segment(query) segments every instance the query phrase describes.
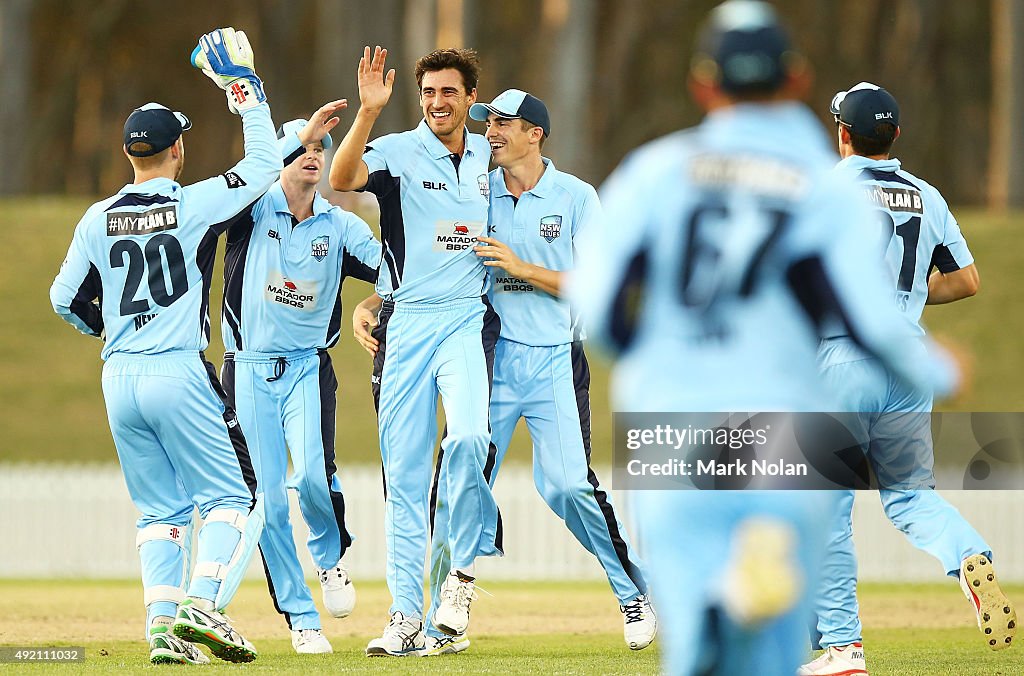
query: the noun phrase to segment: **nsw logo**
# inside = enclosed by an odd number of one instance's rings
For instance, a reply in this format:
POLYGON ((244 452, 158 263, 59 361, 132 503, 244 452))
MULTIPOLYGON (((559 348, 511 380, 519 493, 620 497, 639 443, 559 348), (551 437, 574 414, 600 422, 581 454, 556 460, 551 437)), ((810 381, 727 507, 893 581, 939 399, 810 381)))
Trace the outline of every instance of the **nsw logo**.
POLYGON ((311 256, 319 262, 322 262, 328 254, 329 248, 329 235, 325 235, 313 239, 311 245, 311 256))
POLYGON ((549 244, 560 236, 562 217, 559 215, 544 216, 540 221, 539 228, 540 234, 549 244))

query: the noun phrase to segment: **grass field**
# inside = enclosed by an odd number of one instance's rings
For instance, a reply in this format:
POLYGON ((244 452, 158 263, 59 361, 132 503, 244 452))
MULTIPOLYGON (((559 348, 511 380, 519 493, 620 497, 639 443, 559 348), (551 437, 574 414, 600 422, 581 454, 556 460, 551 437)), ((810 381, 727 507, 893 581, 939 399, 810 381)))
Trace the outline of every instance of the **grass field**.
MULTIPOLYGON (((100 387, 99 341, 87 339, 59 320, 51 311, 47 292, 71 239, 74 226, 89 202, 56 197, 0 201, 0 229, 5 235, 0 252, 0 293, 4 310, 0 315, 0 352, 5 376, 0 381, 0 431, 0 461, 112 461, 115 456, 106 423, 100 387)), ((996 216, 972 210, 958 214, 981 271, 982 291, 976 298, 949 306, 930 307, 926 312, 927 323, 937 332, 955 340, 974 354, 974 383, 971 391, 945 408, 966 411, 1024 411, 1024 352, 1020 349, 1019 336, 1024 334, 1024 320, 1018 288, 1022 278, 1016 248, 1006 244, 1018 240, 1020 215, 996 216)), ((370 359, 350 338, 350 313, 346 311, 341 343, 332 351, 341 386, 337 425, 340 463, 379 463, 375 420, 369 389, 370 359)), ((607 369, 594 359, 595 364, 592 391, 594 460, 599 464, 610 464, 610 419, 607 407, 607 369)), ((208 357, 220 364, 219 308, 220 270, 218 266, 211 305, 214 330, 208 357)), ((529 461, 527 439, 521 428, 508 456, 511 462, 529 461)), ((352 280, 345 286, 345 301, 348 308, 369 292, 369 286, 352 280)))
MULTIPOLYGON (((485 596, 475 604, 471 648, 461 655, 424 659, 371 659, 362 655, 367 640, 378 635, 386 619, 388 596, 383 583, 359 583, 359 604, 354 614, 344 620, 325 619, 324 628, 337 652, 326 656, 293 655, 283 621, 275 614, 262 582, 245 583, 231 609, 238 628, 254 643, 261 654, 255 663, 243 666, 214 661, 213 668, 280 673, 332 672, 642 674, 659 671, 657 650, 630 652, 622 641, 620 615, 606 586, 600 583, 499 583, 487 587, 494 597, 485 596)), ((141 640, 141 586, 135 581, 0 581, 0 646, 85 645, 87 658, 85 664, 17 666, 0 664, 0 671, 98 674, 112 672, 131 673, 158 669, 149 665, 147 644, 141 640)), ((988 651, 974 625, 973 614, 954 583, 930 585, 865 585, 861 596, 868 663, 873 676, 897 675, 1008 676, 1021 673, 1024 662, 1020 646, 996 653, 988 651)), ((1024 597, 1024 586, 1007 590, 1017 598, 1024 597)))

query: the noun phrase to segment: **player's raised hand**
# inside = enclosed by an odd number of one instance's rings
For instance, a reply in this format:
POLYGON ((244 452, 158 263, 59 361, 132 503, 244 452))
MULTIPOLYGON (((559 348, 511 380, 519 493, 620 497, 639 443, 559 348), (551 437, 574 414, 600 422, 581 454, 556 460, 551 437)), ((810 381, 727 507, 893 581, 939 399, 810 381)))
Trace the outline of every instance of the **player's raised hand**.
POLYGON ((227 92, 229 109, 233 112, 240 112, 253 107, 266 100, 262 81, 255 73, 252 48, 244 32, 229 27, 215 30, 202 36, 191 55, 191 63, 227 92))
POLYGON ((365 109, 378 111, 386 105, 390 98, 396 73, 395 69, 388 70, 386 74, 384 70, 387 53, 386 49, 376 46, 371 57, 370 47, 366 46, 357 70, 357 79, 361 106, 365 109))
POLYGON ((341 119, 333 115, 348 107, 347 99, 342 99, 329 102, 320 107, 311 117, 303 129, 298 132, 299 141, 304 145, 321 141, 339 123, 341 119))

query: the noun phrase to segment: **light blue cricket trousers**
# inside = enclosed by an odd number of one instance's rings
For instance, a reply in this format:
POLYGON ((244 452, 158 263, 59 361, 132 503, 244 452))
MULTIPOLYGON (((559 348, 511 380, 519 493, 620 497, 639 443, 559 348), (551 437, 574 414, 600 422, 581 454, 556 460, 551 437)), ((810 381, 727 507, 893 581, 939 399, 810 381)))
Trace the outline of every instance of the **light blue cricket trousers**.
MULTIPOLYGON (((621 605, 648 591, 637 557, 627 539, 625 530, 615 513, 610 496, 601 486, 590 465, 590 373, 582 342, 553 346, 531 346, 499 338, 495 352, 490 410, 491 439, 495 449, 495 457, 488 478, 493 487, 519 418, 526 420, 533 446, 534 483, 544 500, 563 521, 581 544, 598 558, 605 571, 612 589, 621 605)), ((459 516, 450 511, 442 480, 439 484, 434 507, 431 558, 431 617, 439 602, 440 586, 450 569, 447 546, 449 521, 459 516)), ((427 633, 440 637, 441 633, 430 625, 427 633)))
POLYGON ((496 318, 485 298, 473 298, 442 304, 384 302, 374 336, 381 343, 374 361, 372 387, 377 407, 385 489, 386 580, 394 601, 389 612, 400 611, 407 616, 423 617, 423 572, 429 536, 429 499, 437 427, 436 406, 440 394, 446 421, 446 433, 441 442, 442 468, 452 511, 460 516, 449 531, 448 542, 455 567, 469 567, 478 556, 499 555, 497 508, 484 473, 490 437, 488 422, 489 379, 484 347, 485 331, 493 332, 496 318))
POLYGON ((264 496, 266 521, 260 543, 270 594, 279 613, 283 614, 290 629, 320 629, 321 622, 296 551, 289 513, 288 486, 297 490, 300 512, 310 531, 307 545, 315 565, 323 569, 333 568, 353 541, 345 526, 345 504, 335 462, 336 396, 338 384, 328 352, 311 349, 295 352, 271 353, 244 351, 224 354, 223 382, 247 439, 258 484, 264 496), (289 451, 294 471, 290 482, 287 478, 289 451))
POLYGON ((756 674, 760 676, 792 676, 807 656, 806 618, 810 610, 824 543, 824 531, 835 495, 827 491, 708 491, 680 489, 671 491, 635 490, 631 495, 633 513, 661 625, 663 664, 666 672, 675 676, 756 674), (766 623, 747 628, 735 624, 721 608, 725 581, 722 575, 732 557, 733 533, 747 519, 769 517, 792 526, 798 544, 794 558, 806 582, 801 598, 790 611, 766 623))
MULTIPOLYGON (((144 588, 188 587, 187 594, 213 601, 221 583, 207 576, 188 580, 191 523, 194 505, 204 519, 214 509, 226 509, 248 515, 254 502, 255 483, 245 443, 232 410, 225 405, 223 393, 212 366, 196 351, 176 351, 153 355, 113 354, 103 365, 102 386, 110 427, 130 496, 141 515, 136 524, 140 531, 150 526, 167 526, 178 537, 147 540, 139 545, 144 588)), ((228 565, 240 538, 240 532, 226 522, 206 523, 198 534, 196 563, 209 562, 228 565)), ((176 616, 177 603, 163 600, 147 605, 147 623, 157 616, 176 616)))
MULTIPOLYGON (((841 410, 859 413, 857 437, 868 442, 869 459, 877 476, 899 475, 893 485, 904 482, 912 486, 934 485, 932 471, 934 462, 929 414, 932 408, 932 396, 914 393, 887 375, 875 360, 868 359, 846 338, 825 340, 819 352, 824 378, 839 398, 841 410)), ((883 488, 878 492, 885 513, 894 526, 904 534, 912 545, 938 559, 947 575, 957 577, 962 559, 977 553, 991 554, 990 547, 960 513, 934 490, 902 490, 883 488)), ((852 537, 852 511, 855 493, 851 491, 837 491, 836 511, 829 525, 829 535, 819 591, 815 598, 816 631, 811 634, 822 648, 862 641, 862 630, 856 593, 857 565, 852 537)))

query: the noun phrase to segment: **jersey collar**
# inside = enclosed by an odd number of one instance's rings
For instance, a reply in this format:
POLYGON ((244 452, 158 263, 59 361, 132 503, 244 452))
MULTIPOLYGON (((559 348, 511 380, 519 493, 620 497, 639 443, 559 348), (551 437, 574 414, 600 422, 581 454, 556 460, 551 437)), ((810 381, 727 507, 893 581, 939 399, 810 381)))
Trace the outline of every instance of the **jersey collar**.
MULTIPOLYGON (((434 159, 441 159, 449 157, 452 153, 437 137, 429 127, 424 117, 416 128, 416 133, 421 143, 434 159)), ((474 155, 469 142, 469 136, 467 128, 463 127, 464 139, 464 157, 474 155)))
MULTIPOLYGON (((268 197, 275 212, 292 215, 280 179, 267 191, 268 197)), ((333 207, 318 191, 314 195, 312 207, 313 216, 315 217, 327 212, 333 207)))
POLYGON ((890 172, 895 172, 899 170, 901 166, 900 160, 893 158, 885 160, 877 160, 858 155, 852 155, 838 162, 837 168, 847 169, 857 171, 865 169, 872 169, 890 172))
MULTIPOLYGON (((530 193, 542 199, 551 196, 555 183, 555 175, 557 171, 553 162, 546 157, 542 157, 542 161, 546 168, 537 184, 532 188, 523 194, 530 193)), ((500 167, 495 171, 499 172, 499 179, 496 183, 496 189, 492 190, 495 197, 511 196, 505 182, 503 171, 500 167)))
POLYGON ((175 181, 168 178, 161 177, 151 179, 140 184, 126 184, 119 192, 119 194, 169 194, 180 190, 181 186, 175 181))

